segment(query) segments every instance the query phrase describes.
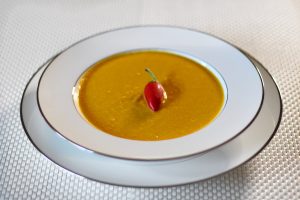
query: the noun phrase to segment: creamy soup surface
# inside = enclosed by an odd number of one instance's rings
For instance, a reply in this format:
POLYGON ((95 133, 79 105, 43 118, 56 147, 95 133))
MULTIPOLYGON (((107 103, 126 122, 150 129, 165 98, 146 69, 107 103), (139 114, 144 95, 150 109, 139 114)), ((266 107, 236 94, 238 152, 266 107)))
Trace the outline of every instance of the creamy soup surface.
POLYGON ((108 134, 127 139, 152 141, 176 138, 192 133, 204 127, 213 121, 221 111, 224 104, 224 94, 223 89, 218 79, 209 70, 192 60, 182 56, 171 53, 160 51, 138 51, 136 52, 124 53, 116 55, 100 61, 92 66, 82 74, 77 83, 74 98, 75 105, 83 118, 96 128, 108 134), (165 103, 159 111, 154 112, 149 109, 143 95, 145 86, 151 79, 144 69, 149 67, 155 74, 166 91, 168 97, 165 103))

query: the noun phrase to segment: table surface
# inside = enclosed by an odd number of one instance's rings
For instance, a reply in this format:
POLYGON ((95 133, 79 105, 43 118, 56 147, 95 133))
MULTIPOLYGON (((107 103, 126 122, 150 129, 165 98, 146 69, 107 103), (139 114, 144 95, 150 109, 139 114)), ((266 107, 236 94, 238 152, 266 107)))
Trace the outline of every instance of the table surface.
POLYGON ((32 0, 22 1, 0 0, 0 158, 0 199, 173 199, 278 199, 300 200, 300 0, 260 0, 244 1, 230 0, 226 1, 182 0, 123 0, 81 1, 77 0, 69 1, 36 1, 32 0), (283 103, 283 117, 278 131, 267 147, 251 161, 227 173, 205 181, 182 186, 161 188, 133 188, 116 186, 95 182, 74 174, 58 166, 37 151, 28 139, 22 127, 19 112, 22 93, 29 79, 36 70, 51 57, 75 42, 96 33, 122 27, 149 24, 171 25, 185 27, 207 32, 222 38, 243 49, 261 62, 268 69, 275 79, 281 92, 283 103))

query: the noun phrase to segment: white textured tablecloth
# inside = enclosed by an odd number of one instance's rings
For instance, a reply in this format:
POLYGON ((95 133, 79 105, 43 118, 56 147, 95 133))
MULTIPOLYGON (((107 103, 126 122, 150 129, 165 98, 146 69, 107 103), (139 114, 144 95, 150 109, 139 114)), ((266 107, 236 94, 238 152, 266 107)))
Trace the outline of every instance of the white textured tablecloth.
POLYGON ((295 0, 229 0, 225 1, 217 0, 141 0, 49 1, 19 1, 0 1, 0 160, 0 199, 146 199, 245 199, 300 200, 300 0, 295 0), (248 163, 237 168, 230 172, 212 179, 192 184, 175 187, 163 188, 130 188, 109 185, 92 181, 67 171, 53 163, 35 149, 28 139, 22 127, 19 112, 22 93, 28 80, 37 69, 51 57, 78 40, 99 32, 121 27, 146 24, 152 24, 175 25, 194 29, 210 33, 229 41, 248 52, 265 65, 277 81, 283 100, 283 117, 279 130, 268 146, 257 156, 248 163))

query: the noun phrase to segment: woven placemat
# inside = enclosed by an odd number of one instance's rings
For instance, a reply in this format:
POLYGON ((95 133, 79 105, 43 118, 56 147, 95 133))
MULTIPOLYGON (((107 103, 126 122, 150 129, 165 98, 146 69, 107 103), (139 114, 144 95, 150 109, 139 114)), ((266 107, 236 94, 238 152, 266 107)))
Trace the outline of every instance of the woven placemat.
POLYGON ((169 0, 147 0, 57 1, 6 1, 0 0, 0 155, 0 199, 137 199, 273 199, 283 199, 296 200, 300 199, 300 2, 296 0, 235 1, 169 0), (207 32, 222 38, 247 51, 262 63, 274 77, 279 87, 283 100, 283 118, 278 131, 267 147, 257 156, 249 162, 226 174, 204 181, 192 184, 174 187, 162 188, 133 188, 114 186, 92 181, 69 172, 53 163, 35 149, 28 139, 22 127, 20 116, 20 103, 23 91, 29 79, 36 70, 52 56, 81 39, 96 33, 116 28, 144 24, 159 24, 181 26, 207 32))

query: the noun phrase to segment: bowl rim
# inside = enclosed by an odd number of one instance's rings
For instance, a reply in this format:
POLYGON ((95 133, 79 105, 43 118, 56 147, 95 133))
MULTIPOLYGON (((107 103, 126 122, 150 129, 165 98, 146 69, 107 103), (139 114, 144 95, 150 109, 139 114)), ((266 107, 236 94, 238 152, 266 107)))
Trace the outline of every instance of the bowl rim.
MULTIPOLYGON (((261 107, 263 96, 262 81, 259 73, 250 60, 236 48, 228 43, 206 33, 176 27, 162 26, 142 26, 123 28, 98 34, 83 40, 77 43, 65 50, 50 63, 44 71, 39 81, 38 88, 38 106, 44 118, 50 126, 64 137, 76 144, 95 152, 110 156, 127 159, 142 160, 160 160, 171 159, 193 155, 206 151, 221 145, 234 138, 240 133, 253 121, 261 107), (170 38, 174 33, 178 38, 178 35, 185 34, 193 38, 184 51, 191 55, 195 56, 208 65, 216 69, 224 79, 228 92, 227 100, 222 112, 217 116, 213 122, 195 133, 181 137, 168 140, 154 141, 139 141, 120 138, 107 134, 99 134, 99 130, 93 127, 81 117, 74 105, 71 106, 67 104, 70 108, 75 109, 74 115, 64 115, 63 117, 59 116, 69 112, 61 112, 66 105, 64 101, 61 100, 62 93, 66 95, 69 91, 64 93, 60 85, 68 80, 63 80, 58 84, 58 74, 70 74, 68 73, 76 70, 70 66, 73 64, 80 67, 81 71, 77 71, 76 80, 88 67, 109 55, 122 52, 122 50, 145 49, 167 49, 172 51, 181 52, 183 45, 173 44, 170 46, 152 46, 148 44, 138 45, 141 42, 139 36, 144 34, 143 39, 147 38, 145 35, 151 38, 151 34, 155 33, 155 38, 160 37, 159 41, 166 36, 165 31, 170 38), (247 105, 252 108, 245 114, 239 109, 235 108, 235 116, 244 119, 243 123, 239 123, 239 126, 232 129, 229 129, 237 123, 231 120, 231 124, 226 126, 226 137, 214 132, 206 130, 219 120, 226 110, 233 109, 233 105, 237 103, 241 105, 240 101, 243 101, 242 106, 236 106, 240 108, 247 105), (72 61, 80 53, 99 47, 97 43, 102 44, 106 41, 113 46, 106 46, 106 48, 113 48, 108 51, 104 49, 105 53, 100 57, 95 55, 91 56, 86 54, 81 55, 80 60, 72 61), (228 64, 235 65, 230 69, 235 69, 244 75, 251 76, 250 82, 243 82, 245 77, 238 79, 238 77, 228 69, 224 77, 224 69, 213 63, 219 59, 223 60, 223 64, 230 68, 228 64), (201 49, 201 56, 199 57, 199 49, 195 50, 193 43, 195 38, 205 43, 205 45, 196 47, 201 49), (111 39, 117 39, 125 43, 121 43, 121 48, 114 49, 116 43, 111 39), (245 67, 235 68, 239 66, 230 59, 234 58, 242 62, 245 67), (241 92, 241 85, 249 90, 242 95, 237 94, 236 90, 241 92), (65 122, 70 116, 77 116, 77 120, 71 119, 66 127, 65 122), (251 101, 247 101, 242 96, 250 92, 251 101), (131 42, 135 41, 136 48, 130 46, 128 39, 131 42), (237 83, 244 83, 235 86, 235 91, 232 82, 237 83), (67 61, 67 67, 61 67, 63 63, 67 61), (208 49, 215 53, 204 53, 208 49), (134 38, 130 37, 133 32, 137 37, 134 38), (230 57, 229 59, 220 54, 222 53, 230 57), (81 59, 86 59, 83 63, 79 63, 81 59), (60 99, 58 104, 55 104, 57 98, 60 99), (61 105, 64 102, 58 109, 54 105, 61 105), (218 135, 217 139, 210 139, 218 135), (235 78, 228 79, 229 75, 235 78), (177 148, 180 143, 181 150, 177 148), (231 54, 223 50, 231 51, 231 54), (231 107, 227 108, 229 102, 231 107), (232 81, 237 78, 239 81, 232 81), (125 38, 123 34, 127 34, 125 38), (158 36, 162 34, 164 37, 158 36), (198 52, 196 56, 194 52, 198 52), (200 132, 204 134, 196 134, 200 132)), ((74 80, 69 81, 73 87, 75 85, 74 80)), ((168 38, 168 42, 177 40, 168 38)), ((71 98, 72 103, 74 98, 68 94, 71 98)), ((149 40, 154 43, 153 38, 149 40)))

